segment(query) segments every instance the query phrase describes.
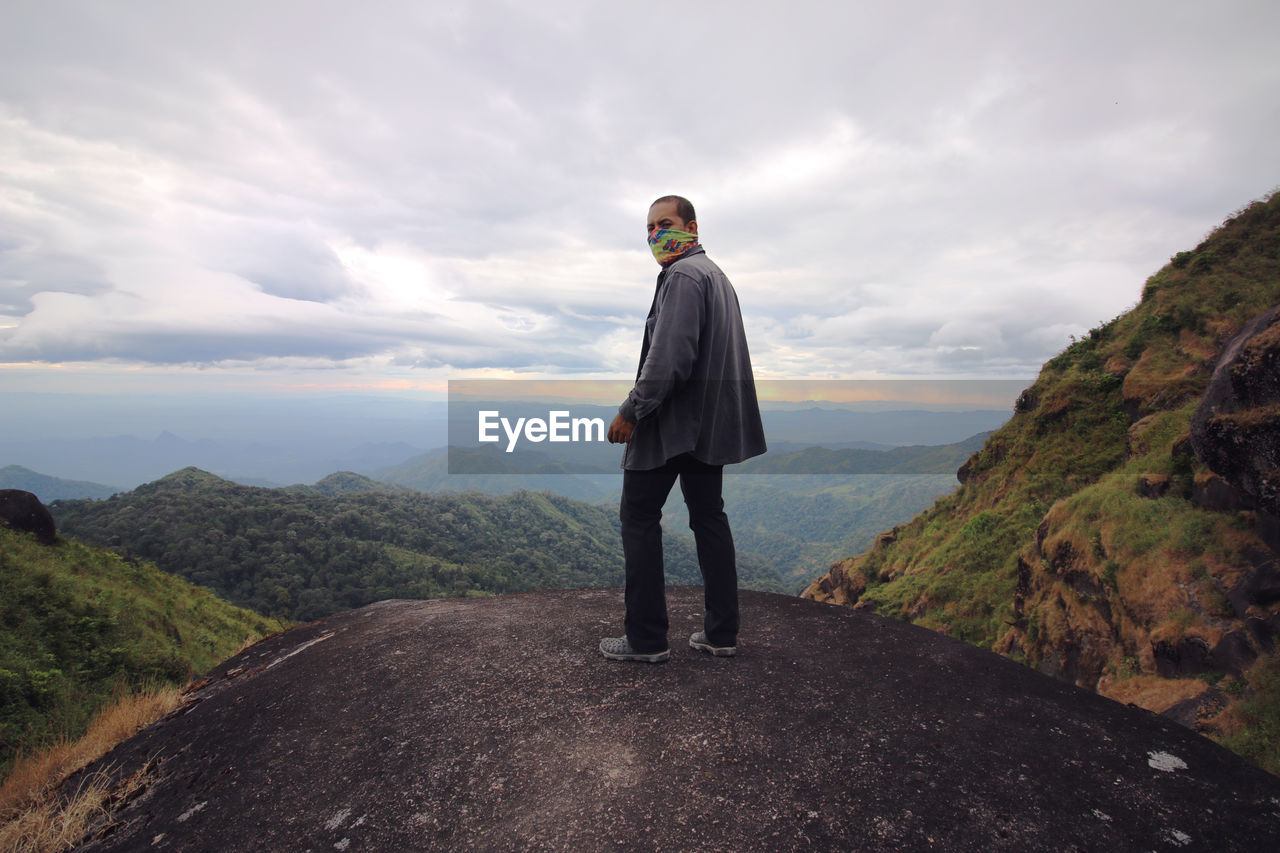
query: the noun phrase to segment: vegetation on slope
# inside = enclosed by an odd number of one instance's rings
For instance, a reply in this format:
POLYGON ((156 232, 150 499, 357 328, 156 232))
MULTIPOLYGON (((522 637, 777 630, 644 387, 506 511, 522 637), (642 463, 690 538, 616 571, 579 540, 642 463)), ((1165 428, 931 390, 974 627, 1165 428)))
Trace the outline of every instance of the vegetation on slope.
POLYGON ((779 455, 767 455, 748 460, 734 470, 734 476, 768 474, 812 475, 931 474, 952 474, 969 455, 980 448, 990 433, 979 433, 960 442, 944 445, 917 445, 896 447, 887 450, 845 449, 814 447, 779 455))
POLYGON ((100 770, 82 780, 73 790, 62 794, 58 789, 71 776, 147 726, 179 708, 184 700, 184 690, 177 687, 147 688, 138 693, 123 695, 99 710, 85 734, 74 740, 62 739, 43 750, 21 757, 0 786, 0 850, 38 853, 71 850, 91 832, 110 823, 115 809, 141 792, 156 778, 156 763, 148 762, 143 768, 120 781, 100 770))
MULTIPOLYGON (((783 580, 786 594, 799 594, 818 572, 843 556, 869 546, 878 532, 912 515, 957 487, 954 462, 946 474, 818 474, 808 475, 734 474, 725 478, 724 497, 740 562, 746 558, 755 557, 776 568, 783 580)), ((672 500, 664 511, 664 525, 671 535, 693 542, 683 501, 672 500)))
MULTIPOLYGON (((761 457, 726 469, 724 499, 738 554, 740 572, 747 587, 798 594, 818 571, 845 555, 868 545, 879 531, 916 513, 956 487, 955 470, 981 444, 984 434, 950 445, 902 447, 884 451, 807 449, 788 454, 761 457)), ((450 474, 444 453, 413 458, 400 467, 379 472, 378 478, 433 493, 475 491, 493 495, 543 489, 592 503, 604 510, 612 524, 621 491, 618 473, 604 475, 450 474)), ((695 553, 687 512, 676 488, 664 509, 664 534, 668 549, 668 566, 697 583, 697 572, 683 572, 684 556, 695 553)), ((517 461, 531 468, 543 458, 523 451, 517 461)))
MULTIPOLYGON (((616 512, 544 492, 521 492, 495 497, 471 493, 436 495, 414 493, 371 481, 369 490, 352 492, 349 478, 345 488, 323 494, 314 489, 268 489, 237 485, 191 467, 106 501, 61 501, 50 506, 64 534, 141 556, 242 606, 304 621, 388 598, 433 598, 557 588, 622 585, 622 552, 616 512)), ((700 583, 693 547, 668 536, 668 579, 673 583, 700 583)), ((744 587, 780 590, 780 581, 768 566, 748 561, 739 567, 744 587)))
POLYGON ((252 640, 279 629, 279 624, 231 605, 146 563, 126 559, 104 550, 64 540, 47 547, 0 524, 0 769, 6 768, 18 753, 37 749, 56 739, 79 736, 97 710, 117 693, 159 685, 185 683, 193 673, 207 670, 252 640))
MULTIPOLYGON (((1254 315, 1280 302, 1280 193, 1237 212, 1193 251, 1179 253, 1148 281, 1136 308, 1095 328, 1045 365, 1038 379, 1019 399, 1013 416, 962 469, 963 487, 879 540, 870 551, 836 565, 805 592, 812 597, 875 608, 1027 661, 1046 672, 1162 712, 1192 701, 1198 726, 1211 733, 1240 732, 1268 717, 1266 702, 1280 699, 1267 680, 1275 647, 1256 642, 1235 661, 1213 655, 1205 666, 1191 666, 1177 656, 1189 641, 1214 649, 1228 633, 1243 634, 1246 619, 1274 620, 1272 612, 1243 611, 1226 597, 1266 550, 1248 510, 1207 508, 1196 489, 1212 474, 1192 456, 1186 438, 1193 413, 1224 344, 1254 315), (1250 717, 1237 700, 1250 697, 1250 717), (1249 667, 1250 654, 1260 652, 1259 664, 1249 667)), ((1280 739, 1250 756, 1272 770, 1280 769, 1280 739)))

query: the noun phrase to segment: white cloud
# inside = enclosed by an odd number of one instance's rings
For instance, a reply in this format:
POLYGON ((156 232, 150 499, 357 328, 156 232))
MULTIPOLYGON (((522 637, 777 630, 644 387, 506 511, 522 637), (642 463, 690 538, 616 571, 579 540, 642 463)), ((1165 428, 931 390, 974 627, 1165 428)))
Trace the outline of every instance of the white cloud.
POLYGON ((630 375, 657 269, 643 247, 642 217, 651 198, 677 190, 697 202, 704 243, 738 286, 761 376, 1030 372, 1076 335, 1134 303, 1146 276, 1240 205, 1280 184, 1272 151, 1280 114, 1264 108, 1280 85, 1272 35, 1280 26, 1276 3, 976 4, 798 5, 783 17, 765 3, 701 2, 672 17, 613 4, 565 3, 380 4, 376 12, 342 3, 81 5, 73 16, 46 4, 20 4, 0 37, 0 361, 183 366, 271 373, 321 367, 368 379, 379 371, 412 377, 523 373, 630 375))

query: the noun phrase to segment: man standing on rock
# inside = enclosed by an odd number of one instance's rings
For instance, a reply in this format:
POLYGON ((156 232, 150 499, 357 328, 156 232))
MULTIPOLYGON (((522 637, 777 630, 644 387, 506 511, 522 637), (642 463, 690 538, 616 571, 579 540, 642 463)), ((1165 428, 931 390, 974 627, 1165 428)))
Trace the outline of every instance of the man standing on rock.
POLYGON ((692 634, 689 646, 719 656, 735 655, 739 621, 735 549, 722 498, 722 467, 764 453, 766 447, 739 303, 731 282, 700 246, 695 211, 688 199, 667 195, 651 204, 647 224, 649 246, 662 268, 645 326, 637 379, 608 430, 609 441, 626 444, 620 515, 625 564, 625 637, 603 639, 599 649, 606 659, 658 663, 670 658, 660 512, 677 478, 686 502, 704 584, 705 609, 704 630, 692 634))

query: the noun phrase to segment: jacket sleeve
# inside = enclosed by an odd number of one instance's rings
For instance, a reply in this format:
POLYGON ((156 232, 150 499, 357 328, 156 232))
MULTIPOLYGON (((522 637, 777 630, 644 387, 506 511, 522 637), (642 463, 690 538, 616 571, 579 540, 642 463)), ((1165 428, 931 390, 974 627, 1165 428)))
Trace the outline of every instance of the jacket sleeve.
POLYGON ((704 287, 698 279, 673 271, 659 297, 650 332, 650 345, 635 385, 619 409, 622 416, 633 423, 655 411, 680 383, 689 379, 698 356, 701 333, 705 317, 704 287))

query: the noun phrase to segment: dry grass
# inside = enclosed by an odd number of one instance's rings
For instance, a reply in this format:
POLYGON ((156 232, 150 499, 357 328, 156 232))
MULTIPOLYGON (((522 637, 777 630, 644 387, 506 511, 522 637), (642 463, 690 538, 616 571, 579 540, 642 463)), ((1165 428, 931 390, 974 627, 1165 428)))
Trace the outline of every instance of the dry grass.
POLYGON ((149 766, 118 783, 102 772, 81 784, 78 790, 65 797, 57 793, 58 786, 70 776, 146 726, 177 708, 183 701, 179 688, 166 687, 120 697, 97 715, 84 736, 73 742, 61 742, 38 754, 18 760, 0 788, 0 851, 55 851, 68 849, 83 837, 92 825, 109 814, 109 804, 125 799, 144 782, 149 766))
POLYGON ((1139 675, 1123 680, 1103 679, 1098 686, 1098 693, 1117 702, 1136 705, 1160 715, 1179 703, 1202 696, 1210 688, 1206 682, 1196 679, 1168 679, 1153 675, 1139 675))
POLYGON ((107 804, 111 782, 103 773, 90 780, 65 801, 51 797, 30 803, 19 811, 0 828, 0 849, 24 853, 68 850, 84 837, 89 828, 107 816, 107 804))
POLYGON ((280 626, 278 630, 274 632, 262 634, 250 634, 246 636, 239 647, 226 657, 230 658, 241 653, 260 642, 270 637, 273 637, 287 629, 286 625, 290 623, 284 623, 277 620, 277 622, 280 626))

